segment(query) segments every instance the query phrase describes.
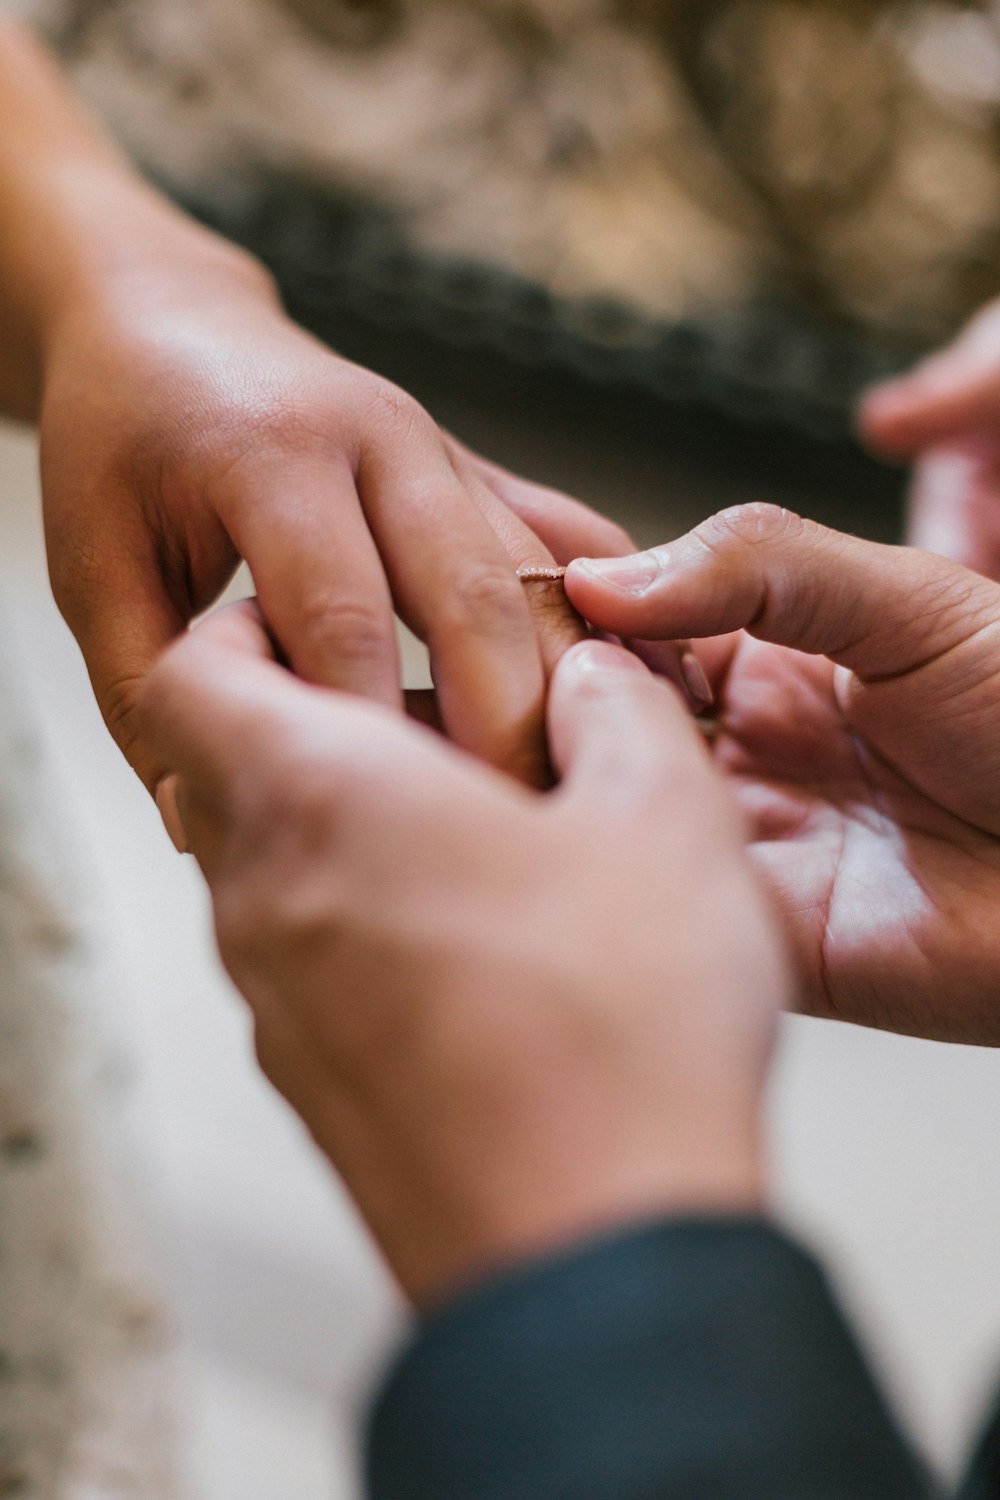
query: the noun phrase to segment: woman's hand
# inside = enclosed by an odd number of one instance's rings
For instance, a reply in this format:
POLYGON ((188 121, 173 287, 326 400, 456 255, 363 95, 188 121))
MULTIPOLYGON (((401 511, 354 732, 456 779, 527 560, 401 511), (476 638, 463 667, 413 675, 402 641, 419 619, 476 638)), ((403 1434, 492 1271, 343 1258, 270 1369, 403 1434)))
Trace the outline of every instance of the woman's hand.
POLYGON ((621 547, 620 532, 572 501, 502 475, 458 447, 416 402, 388 382, 335 356, 288 321, 261 272, 224 253, 121 271, 64 314, 48 351, 41 425, 44 503, 50 569, 55 595, 84 652, 104 714, 122 746, 152 785, 158 769, 136 732, 133 711, 137 687, 156 654, 219 595, 241 557, 250 565, 263 612, 286 659, 307 680, 397 706, 402 700, 393 608, 428 643, 443 726, 460 745, 530 781, 544 775, 543 704, 546 677, 563 647, 577 637, 569 611, 535 611, 515 572, 518 566, 552 564, 552 552, 512 508, 521 502, 557 547, 576 552, 583 535, 621 547))
POLYGON ((194 224, 143 184, 69 93, 55 66, 24 28, 0 19, 0 409, 40 420, 47 547, 55 595, 84 652, 103 712, 123 748, 151 787, 160 770, 135 728, 136 689, 157 653, 224 587, 241 556, 249 562, 266 616, 287 659, 305 678, 395 705, 401 701, 392 605, 430 645, 443 724, 461 745, 530 780, 545 776, 543 707, 545 676, 579 625, 549 595, 534 613, 514 570, 587 551, 628 549, 621 532, 571 500, 517 480, 468 453, 439 429, 418 404, 391 384, 332 355, 287 319, 261 266, 194 224))
POLYGON ((595 642, 576 646, 557 665, 548 709, 552 754, 565 779, 555 793, 530 792, 379 706, 311 688, 274 663, 258 615, 242 607, 218 613, 170 652, 149 678, 140 706, 140 730, 161 761, 174 769, 183 835, 209 878, 222 957, 253 1010, 260 1061, 344 1176, 405 1288, 424 1305, 496 1266, 619 1223, 671 1211, 746 1212, 760 1204, 759 1102, 778 1011, 788 996, 786 969, 770 911, 749 870, 738 820, 686 709, 672 690, 619 648, 595 642))
POLYGON ((861 405, 861 428, 870 444, 888 456, 916 461, 910 506, 909 539, 912 544, 945 555, 995 579, 1000 579, 1000 300, 985 307, 951 345, 921 363, 912 373, 873 389, 861 405))
POLYGON ((628 560, 574 562, 566 576, 570 599, 586 617, 606 630, 658 638, 680 631, 700 638, 740 632, 699 648, 717 690, 719 716, 715 758, 730 778, 750 826, 752 855, 775 891, 794 939, 809 1008, 820 1014, 945 1039, 1000 1044, 1000 586, 930 554, 856 541, 770 506, 749 506, 722 513, 675 542, 628 560))

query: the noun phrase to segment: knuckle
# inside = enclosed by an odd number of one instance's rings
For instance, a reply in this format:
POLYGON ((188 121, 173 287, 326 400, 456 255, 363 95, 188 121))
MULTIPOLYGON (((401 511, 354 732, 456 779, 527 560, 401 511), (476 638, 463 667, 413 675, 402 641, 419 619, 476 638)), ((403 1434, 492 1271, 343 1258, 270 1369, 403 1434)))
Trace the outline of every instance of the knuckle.
POLYGON ((262 868, 237 876, 215 892, 215 927, 217 946, 226 969, 238 983, 258 985, 273 977, 279 984, 291 982, 296 972, 329 946, 336 936, 339 904, 336 886, 324 864, 311 865, 294 872, 289 861, 281 861, 282 877, 272 875, 270 861, 262 868))
POLYGON ((250 841, 268 844, 275 858, 281 857, 296 871, 298 861, 315 855, 326 846, 336 821, 335 773, 330 759, 317 750, 289 745, 282 757, 280 770, 267 777, 265 797, 260 795, 261 785, 258 777, 249 778, 240 788, 239 805, 250 841))
POLYGON ((718 550, 734 542, 742 546, 767 545, 801 536, 809 524, 795 512, 769 502, 752 502, 725 509, 699 526, 695 532, 710 550, 718 550))
POLYGON ((381 433, 388 429, 405 437, 430 424, 432 419, 416 399, 390 381, 377 378, 368 383, 364 398, 364 410, 368 418, 381 433))
POLYGON ((113 738, 130 761, 140 737, 139 724, 139 711, 145 681, 141 674, 131 673, 114 679, 102 687, 100 698, 101 709, 106 724, 113 738))
POLYGON ((280 888, 277 883, 271 892, 266 925, 270 935, 267 957, 268 962, 303 964, 318 954, 324 953, 336 936, 339 904, 335 886, 325 866, 318 866, 280 888))
POLYGON ((269 939, 268 910, 260 910, 260 903, 250 898, 245 881, 219 885, 213 895, 215 935, 220 956, 227 971, 238 981, 259 954, 266 951, 269 939))
POLYGON ((224 496, 232 489, 232 503, 240 503, 242 479, 265 464, 329 460, 339 441, 329 406, 315 390, 290 386, 260 391, 249 390, 228 401, 223 415, 214 410, 211 421, 203 412, 184 434, 183 445, 172 456, 172 467, 188 486, 203 484, 207 473, 224 496))
POLYGON ((363 663, 384 659, 394 648, 394 637, 391 622, 373 602, 336 597, 320 593, 308 598, 300 608, 300 627, 303 638, 314 652, 322 655, 335 654, 340 658, 363 663))
POLYGON ((958 622, 970 632, 985 622, 992 623, 996 617, 995 588, 980 576, 945 559, 924 554, 919 556, 918 566, 912 569, 908 592, 909 610, 913 619, 921 621, 925 630, 935 631, 945 623, 958 622))
POLYGON ((248 465, 257 465, 264 459, 295 460, 326 459, 332 447, 332 434, 321 413, 305 402, 296 402, 292 397, 284 398, 276 393, 236 415, 233 421, 227 452, 222 451, 223 473, 228 468, 236 478, 246 471, 248 465))
POLYGON ((512 569, 499 562, 485 561, 464 568, 458 572, 443 604, 444 623, 448 627, 466 631, 479 636, 511 636, 520 632, 529 620, 523 588, 512 569))
POLYGON ((261 445, 276 446, 283 451, 300 449, 304 444, 322 436, 312 412, 301 402, 280 392, 271 392, 253 402, 247 402, 245 408, 234 413, 234 426, 237 437, 244 442, 249 453, 253 454, 261 445))

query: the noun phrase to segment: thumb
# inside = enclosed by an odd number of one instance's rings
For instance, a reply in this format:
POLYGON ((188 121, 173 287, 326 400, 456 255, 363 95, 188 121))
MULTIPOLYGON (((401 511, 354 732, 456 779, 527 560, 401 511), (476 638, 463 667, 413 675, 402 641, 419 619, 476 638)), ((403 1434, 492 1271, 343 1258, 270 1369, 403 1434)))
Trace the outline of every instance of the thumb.
POLYGON ((613 807, 617 813, 648 818, 658 796, 681 797, 688 810, 715 801, 726 811, 725 824, 738 845, 734 819, 695 722, 677 692, 623 648, 593 640, 574 646, 559 662, 551 686, 547 713, 552 760, 563 780, 562 795, 581 799, 590 810, 613 807))
POLYGON ((657 638, 718 636, 743 628, 756 637, 807 653, 825 655, 869 680, 909 672, 967 639, 997 618, 997 586, 948 560, 906 548, 876 544, 838 533, 774 506, 753 504, 722 512, 677 541, 625 559, 576 560, 567 572, 566 589, 577 610, 598 627, 620 635, 657 638))
POLYGON ((946 444, 987 428, 1000 428, 1000 301, 981 312, 952 344, 920 363, 908 374, 875 387, 863 398, 858 415, 862 433, 871 445, 891 456, 910 457, 934 445, 946 444))

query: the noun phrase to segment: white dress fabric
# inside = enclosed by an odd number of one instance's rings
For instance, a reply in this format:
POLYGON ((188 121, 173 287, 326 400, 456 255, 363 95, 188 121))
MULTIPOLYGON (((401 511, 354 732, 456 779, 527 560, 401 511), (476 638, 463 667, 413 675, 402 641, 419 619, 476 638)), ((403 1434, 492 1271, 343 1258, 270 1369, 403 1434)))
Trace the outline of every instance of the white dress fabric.
POLYGON ((147 1217, 125 1160, 116 1117, 121 1100, 123 1072, 101 1040, 96 1000, 103 968, 81 913, 88 907, 82 860, 74 867, 71 823, 20 704, 0 645, 0 1495, 10 1500, 173 1500, 172 1465, 166 1320, 155 1292, 147 1217))

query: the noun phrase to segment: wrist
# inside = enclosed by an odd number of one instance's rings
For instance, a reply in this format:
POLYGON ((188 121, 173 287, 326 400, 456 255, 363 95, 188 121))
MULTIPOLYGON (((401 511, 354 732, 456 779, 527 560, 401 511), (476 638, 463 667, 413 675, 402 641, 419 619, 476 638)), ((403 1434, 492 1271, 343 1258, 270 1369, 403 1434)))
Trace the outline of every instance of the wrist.
MULTIPOLYGON (((488 1170, 469 1173, 474 1185, 451 1232, 441 1233, 457 1201, 450 1193, 434 1209, 434 1226, 403 1225, 399 1243, 385 1246, 404 1286, 420 1309, 437 1304, 465 1287, 585 1240, 657 1219, 758 1217, 767 1211, 768 1193, 766 1162, 757 1119, 737 1122, 714 1118, 679 1129, 639 1129, 629 1140, 621 1140, 610 1122, 604 1140, 581 1129, 577 1139, 552 1153, 546 1145, 562 1132, 554 1132, 523 1153, 515 1148, 496 1155, 488 1170)), ((436 1195, 431 1187, 427 1200, 434 1205, 436 1195)))
POLYGON ((60 218, 56 229, 64 254, 52 258, 49 275, 37 285, 34 329, 43 386, 54 353, 64 347, 75 329, 111 327, 132 319, 140 325, 140 314, 152 307, 194 309, 200 304, 217 307, 231 300, 252 300, 280 311, 280 301, 273 280, 262 264, 248 253, 197 224, 138 181, 116 179, 112 174, 74 172, 60 199, 60 218))
POLYGON ((117 305, 126 307, 140 287, 183 282, 190 289, 224 280, 277 301, 265 269, 244 252, 196 224, 142 180, 113 142, 77 103, 52 59, 24 27, 8 21, 0 25, 0 180, 0 316, 5 326, 5 346, 0 352, 0 407, 24 417, 37 418, 52 349, 63 342, 62 330, 90 308, 92 321, 117 305))

